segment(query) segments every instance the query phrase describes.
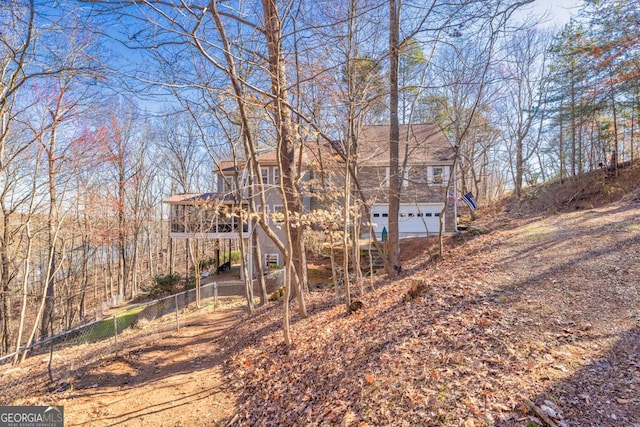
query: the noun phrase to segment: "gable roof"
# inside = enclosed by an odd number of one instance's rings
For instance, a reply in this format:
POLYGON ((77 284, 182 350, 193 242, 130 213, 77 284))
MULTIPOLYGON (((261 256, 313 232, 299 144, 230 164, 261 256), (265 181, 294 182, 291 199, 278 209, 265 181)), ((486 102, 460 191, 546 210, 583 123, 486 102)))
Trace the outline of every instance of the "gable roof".
POLYGON ((228 194, 206 193, 185 193, 181 194, 172 195, 163 201, 165 203, 170 204, 191 205, 195 205, 219 202, 229 201, 233 201, 232 195, 228 194))
MULTIPOLYGON (((334 150, 339 150, 339 145, 331 143, 325 143, 319 144, 314 142, 302 145, 302 155, 301 159, 304 166, 318 161, 320 151, 324 162, 331 159, 336 160, 334 150)), ((231 160, 224 160, 218 161, 214 171, 216 173, 221 173, 227 175, 233 175, 236 171, 240 171, 247 167, 247 160, 238 158, 235 162, 231 160)), ((279 162, 277 152, 275 148, 271 149, 261 149, 257 157, 258 163, 261 167, 279 166, 279 162)), ((296 153, 296 161, 298 161, 299 152, 296 153)))
MULTIPOLYGON (((455 151, 454 147, 437 124, 423 124, 400 125, 400 138, 399 157, 401 165, 406 155, 408 156, 407 164, 449 164, 453 162, 455 151)), ((389 125, 365 125, 362 129, 358 139, 359 165, 366 166, 389 165, 389 135, 390 129, 389 125)))
MULTIPOLYGON (((239 158, 235 162, 232 160, 222 160, 218 162, 214 172, 223 173, 226 175, 232 175, 236 170, 236 166, 238 170, 243 170, 247 165, 247 160, 239 158)), ((277 153, 275 149, 271 150, 264 150, 257 156, 258 162, 261 166, 273 166, 278 165, 277 153)))

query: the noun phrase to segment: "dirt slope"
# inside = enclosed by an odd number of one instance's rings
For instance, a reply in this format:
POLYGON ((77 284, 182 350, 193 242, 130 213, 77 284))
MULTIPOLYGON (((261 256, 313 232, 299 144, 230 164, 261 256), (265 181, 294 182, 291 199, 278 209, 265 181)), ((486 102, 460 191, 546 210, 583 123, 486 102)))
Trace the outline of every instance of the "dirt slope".
MULTIPOLYGON (((416 300, 404 301, 410 280, 388 284, 364 299, 365 309, 353 316, 319 302, 315 310, 324 310, 313 318, 298 321, 295 326, 296 348, 289 356, 281 351, 279 334, 262 334, 256 337, 257 343, 234 356, 235 377, 239 382, 238 392, 242 394, 238 424, 251 425, 463 425, 543 425, 545 413, 550 425, 593 426, 640 426, 640 197, 600 208, 543 218, 494 217, 488 234, 462 238, 445 258, 423 269, 424 256, 413 259, 407 278, 423 278, 431 289, 416 300)), ((249 325, 242 331, 249 335, 256 325, 249 325)))
POLYGON ((211 425, 425 425, 470 426, 493 425, 640 426, 640 196, 636 191, 621 201, 592 209, 546 216, 481 213, 478 227, 486 233, 470 233, 449 240, 445 258, 434 261, 432 240, 411 243, 401 281, 375 283, 376 290, 363 296, 364 308, 351 316, 340 306, 335 306, 332 292, 313 292, 309 299, 310 318, 293 320, 294 349, 287 354, 281 344, 281 304, 272 304, 248 318, 239 311, 199 312, 180 330, 150 335, 145 329, 131 332, 132 346, 118 358, 100 357, 97 348, 78 348, 60 352, 54 375, 65 387, 48 387, 42 356, 28 360, 25 366, 0 372, 0 404, 64 404, 68 425, 206 426, 211 425), (424 293, 413 300, 405 296, 413 283, 425 283, 424 293))
POLYGON ((177 330, 163 331, 163 323, 151 323, 123 333, 119 339, 119 357, 113 357, 113 340, 56 351, 53 360, 54 384, 49 382, 47 371, 48 355, 39 355, 28 359, 17 368, 9 368, 0 373, 0 405, 63 405, 65 410, 65 426, 207 426, 216 425, 233 414, 236 397, 230 394, 221 369, 233 350, 228 344, 233 327, 244 315, 244 309, 230 308, 215 311, 209 306, 184 317, 183 325, 177 330))

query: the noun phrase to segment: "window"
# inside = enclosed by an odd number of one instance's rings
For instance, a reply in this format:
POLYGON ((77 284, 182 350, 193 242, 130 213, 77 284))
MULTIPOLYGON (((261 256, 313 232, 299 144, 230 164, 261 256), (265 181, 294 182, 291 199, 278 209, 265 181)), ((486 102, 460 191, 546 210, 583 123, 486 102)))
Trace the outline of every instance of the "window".
POLYGON ((273 205, 273 213, 274 213, 273 217, 273 221, 276 223, 280 223, 284 222, 284 209, 283 205, 273 205))
POLYGON ((248 170, 245 169, 242 173, 241 175, 240 188, 246 190, 246 186, 248 182, 249 173, 248 170))
POLYGON ((375 218, 379 218, 380 216, 380 214, 378 213, 374 213, 373 216, 375 218))
POLYGON ((312 182, 315 182, 316 186, 326 190, 332 188, 333 178, 333 172, 329 171, 322 171, 324 172, 319 172, 315 174, 312 182))
POLYGON ((441 167, 434 167, 433 170, 433 176, 432 183, 435 184, 441 185, 443 182, 444 169, 441 167))
POLYGON ((267 168, 261 168, 261 171, 262 183, 265 184, 265 185, 269 183, 269 169, 267 168))
POLYGON ((400 212, 399 215, 401 217, 406 217, 406 213, 404 212, 400 212))
MULTIPOLYGON (((404 168, 406 169, 402 169, 402 186, 404 187, 408 187, 409 183, 409 168, 404 168)), ((390 168, 386 166, 385 171, 385 177, 382 184, 383 188, 385 185, 387 188, 390 184, 390 168)))
POLYGON ((388 213, 383 213, 382 216, 383 218, 387 218, 388 217, 388 213))
POLYGON ((441 166, 436 167, 434 166, 435 167, 430 167, 430 171, 429 172, 430 178, 429 180, 430 184, 437 185, 443 185, 445 181, 446 177, 445 176, 445 168, 441 166))
POLYGON ((423 217, 423 213, 422 212, 418 212, 417 215, 417 217, 423 217))
MULTIPOLYGON (((257 203, 255 213, 260 216, 257 218, 262 218, 263 211, 262 210, 262 205, 258 204, 257 203)), ((268 220, 270 212, 269 205, 266 205, 265 208, 265 219, 267 219, 268 220)))
POLYGON ((274 167, 273 170, 273 183, 277 185, 280 184, 280 178, 279 169, 278 167, 274 167))
POLYGON ((265 254, 265 267, 268 268, 277 268, 279 265, 279 254, 275 253, 270 253, 272 254, 265 254))
POLYGON ((214 174, 212 178, 212 188, 215 189, 216 192, 220 192, 219 190, 220 182, 220 178, 219 174, 214 174))
POLYGON ((222 193, 230 193, 235 191, 236 187, 235 177, 233 176, 226 176, 228 177, 224 177, 221 181, 221 187, 220 189, 222 193))
POLYGON ((413 217, 416 215, 412 212, 408 214, 409 217, 413 217))
POLYGON ((435 217, 439 217, 440 216, 440 212, 436 212, 434 215, 435 217))
POLYGON ((426 213, 424 214, 425 216, 426 217, 431 217, 432 215, 432 213, 428 212, 430 213, 426 213))

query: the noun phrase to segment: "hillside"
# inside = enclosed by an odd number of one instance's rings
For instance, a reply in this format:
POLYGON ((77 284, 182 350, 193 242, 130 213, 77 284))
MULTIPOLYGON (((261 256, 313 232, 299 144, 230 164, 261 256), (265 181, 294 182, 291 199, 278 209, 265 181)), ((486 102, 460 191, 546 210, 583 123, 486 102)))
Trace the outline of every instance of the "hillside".
POLYGON ((403 278, 391 282, 381 276, 362 300, 365 308, 351 315, 335 304, 333 292, 313 292, 309 299, 309 319, 293 319, 294 348, 287 354, 281 343, 281 302, 260 309, 250 318, 237 309, 197 311, 179 331, 165 332, 151 324, 127 334, 128 349, 115 359, 94 346, 57 351, 53 374, 57 384, 47 385, 45 356, 28 359, 25 365, 0 372, 0 404, 64 404, 68 426, 91 425, 205 426, 212 425, 346 425, 520 426, 549 425, 584 426, 640 426, 640 181, 637 167, 619 178, 596 178, 531 189, 520 201, 511 200, 481 212, 471 232, 446 240, 447 252, 441 260, 433 257, 435 239, 407 241, 403 278), (409 298, 407 292, 414 283, 425 284, 420 296, 409 298))

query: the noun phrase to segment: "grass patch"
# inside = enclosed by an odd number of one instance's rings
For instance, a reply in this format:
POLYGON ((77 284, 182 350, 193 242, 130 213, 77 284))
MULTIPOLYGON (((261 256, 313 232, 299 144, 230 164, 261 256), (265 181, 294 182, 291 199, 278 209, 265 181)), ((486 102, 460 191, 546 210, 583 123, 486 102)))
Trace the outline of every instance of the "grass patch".
MULTIPOLYGON (((77 344, 93 342, 107 338, 114 335, 114 316, 110 316, 79 331, 73 339, 77 344)), ((141 312, 146 306, 137 306, 116 315, 115 318, 118 333, 128 328, 133 325, 137 318, 137 314, 141 312)))

